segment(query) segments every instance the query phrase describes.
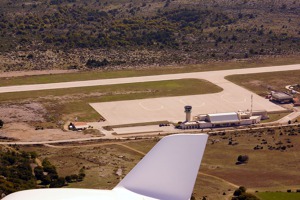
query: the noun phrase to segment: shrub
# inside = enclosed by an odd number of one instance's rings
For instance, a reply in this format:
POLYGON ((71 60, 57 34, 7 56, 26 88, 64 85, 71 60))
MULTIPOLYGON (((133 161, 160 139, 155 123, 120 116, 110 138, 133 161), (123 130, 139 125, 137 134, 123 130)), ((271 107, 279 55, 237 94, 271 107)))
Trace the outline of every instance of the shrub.
POLYGON ((34 58, 33 54, 30 54, 26 57, 29 59, 33 59, 34 58))
POLYGON ((0 119, 0 128, 2 128, 4 124, 3 120, 0 119))
POLYGON ((240 196, 242 194, 242 190, 238 189, 235 190, 233 195, 236 196, 240 196))
POLYGON ((240 186, 239 189, 243 192, 241 193, 245 193, 246 192, 246 188, 244 186, 240 186))
POLYGON ((34 174, 37 180, 42 180, 44 176, 43 172, 44 172, 43 168, 39 166, 37 167, 35 167, 34 170, 34 174))
POLYGON ((71 176, 66 176, 65 178, 66 182, 71 183, 72 181, 72 180, 71 176))
POLYGON ((244 186, 240 186, 239 188, 235 190, 233 195, 235 196, 230 200, 259 200, 256 196, 248 193, 246 193, 246 188, 244 186))
POLYGON ((103 61, 93 60, 95 59, 89 59, 86 64, 87 67, 90 68, 97 68, 104 67, 109 64, 109 61, 107 59, 103 59, 103 61))
POLYGON ((243 163, 247 163, 249 159, 250 158, 246 155, 239 155, 237 159, 239 161, 237 162, 243 163))

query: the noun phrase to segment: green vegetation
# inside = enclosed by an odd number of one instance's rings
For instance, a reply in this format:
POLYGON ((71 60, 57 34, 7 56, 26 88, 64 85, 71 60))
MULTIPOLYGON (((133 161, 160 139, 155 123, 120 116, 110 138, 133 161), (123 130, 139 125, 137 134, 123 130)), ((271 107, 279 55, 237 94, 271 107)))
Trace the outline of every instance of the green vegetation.
POLYGON ((212 1, 208 0, 186 1, 179 0, 169 1, 155 0, 151 1, 131 0, 116 1, 110 0, 103 2, 97 0, 75 1, 63 0, 59 1, 49 0, 18 2, 11 2, 11 0, 2 0, 0 4, 1 11, 0 20, 0 52, 4 53, 4 57, 9 59, 0 66, 4 70, 41 69, 53 68, 57 66, 72 69, 78 69, 83 67, 96 68, 100 67, 137 65, 144 64, 159 64, 198 63, 209 60, 222 60, 241 59, 269 55, 285 55, 299 52, 299 12, 300 5, 298 1, 288 0, 284 2, 253 1, 238 0, 234 3, 220 0, 212 1), (58 62, 64 66, 59 66, 58 62))
POLYGON ((277 91, 286 91, 285 86, 299 83, 299 81, 300 71, 298 70, 296 71, 272 72, 266 73, 251 74, 243 75, 234 75, 226 77, 228 80, 244 87, 262 96, 266 96, 268 92, 272 90, 277 91))
POLYGON ((47 121, 52 122, 56 125, 59 120, 68 120, 68 116, 72 117, 77 116, 80 121, 98 121, 100 117, 98 113, 88 105, 90 104, 88 103, 139 99, 172 96, 191 95, 213 93, 222 91, 221 88, 207 81, 195 79, 183 79, 179 80, 163 81, 125 84, 117 85, 99 86, 79 88, 74 88, 53 90, 33 91, 28 92, 8 93, 1 94, 0 99, 1 102, 22 101, 37 101, 43 103, 48 111, 46 118, 47 121))
POLYGON ((116 144, 105 144, 105 141, 97 141, 95 144, 85 145, 83 143, 78 146, 70 147, 61 147, 55 148, 39 146, 25 146, 19 147, 23 150, 30 151, 36 151, 42 154, 40 159, 48 158, 48 160, 56 166, 58 174, 63 177, 66 177, 66 180, 76 180, 76 178, 81 176, 85 178, 81 181, 73 182, 66 187, 74 188, 107 189, 111 189, 116 186, 119 182, 131 169, 142 157, 142 156, 129 149, 118 145, 118 141, 107 141, 111 143, 116 142, 116 144), (122 169, 122 176, 116 174, 116 173, 119 168, 122 169), (74 174, 74 172, 79 172, 78 174, 74 174), (46 155, 42 153, 47 153, 46 155))
POLYGON ((9 194, 16 191, 34 188, 36 188, 36 182, 35 178, 32 174, 32 170, 30 164, 34 162, 29 153, 24 152, 20 153, 18 153, 14 151, 0 151, 0 193, 9 194))
POLYGON ((249 161, 249 157, 246 155, 239 155, 237 159, 236 165, 237 164, 244 164, 248 162, 249 161))
POLYGON ((291 111, 286 111, 284 112, 272 113, 268 113, 268 117, 269 117, 268 119, 261 121, 264 123, 270 122, 274 122, 282 118, 291 113, 291 111))
POLYGON ((252 194, 246 192, 246 188, 244 186, 240 186, 239 188, 235 190, 233 196, 235 197, 232 197, 232 200, 260 200, 257 197, 252 194))
MULTIPOLYGON (((66 89, 46 90, 37 91, 21 92, 17 92, 7 93, 1 94, 0 101, 22 100, 49 96, 54 97, 58 96, 62 96, 79 95, 79 94, 86 95, 95 93, 100 92, 102 97, 96 100, 99 101, 112 101, 127 100, 149 98, 172 96, 190 95, 199 94, 205 94, 219 92, 223 90, 221 88, 209 82, 204 80, 194 79, 182 79, 180 80, 163 81, 159 81, 136 83, 121 84, 102 86, 96 86, 80 88, 70 88, 66 89)), ((84 98, 84 96, 81 96, 80 99, 84 98)))
POLYGON ((262 200, 291 200, 300 199, 300 193, 291 192, 287 193, 289 192, 260 192, 255 194, 262 200))
POLYGON ((29 189, 34 189, 40 187, 44 187, 57 188, 65 186, 67 181, 69 183, 74 182, 83 181, 85 174, 84 168, 80 169, 78 175, 74 174, 65 178, 59 176, 54 165, 46 158, 42 161, 42 166, 36 165, 37 153, 33 152, 24 152, 26 151, 19 152, 12 148, 3 148, 0 152, 0 195, 4 194, 7 195, 13 192, 29 189))
POLYGON ((2 128, 4 124, 3 120, 0 119, 0 128, 2 128))

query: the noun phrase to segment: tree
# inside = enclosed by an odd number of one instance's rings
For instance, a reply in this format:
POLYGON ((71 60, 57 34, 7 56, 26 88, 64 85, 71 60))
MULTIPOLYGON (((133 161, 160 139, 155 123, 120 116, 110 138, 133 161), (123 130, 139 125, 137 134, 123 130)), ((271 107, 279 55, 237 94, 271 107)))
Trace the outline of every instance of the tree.
POLYGON ((47 176, 43 176, 42 181, 41 179, 42 183, 40 184, 44 185, 47 185, 51 183, 51 178, 48 174, 47 176))
POLYGON ((230 200, 259 200, 256 196, 248 193, 246 193, 246 188, 244 186, 240 186, 239 188, 235 190, 233 195, 235 196, 230 200))
POLYGON ((3 120, 0 119, 0 128, 2 128, 4 124, 3 120))
POLYGON ((235 190, 233 195, 236 196, 240 196, 242 193, 243 192, 239 189, 237 189, 235 190))
POLYGON ((64 186, 65 184, 65 178, 61 177, 58 178, 58 179, 52 182, 51 182, 49 187, 52 188, 59 188, 64 186))
POLYGON ((73 181, 77 181, 78 179, 78 175, 76 174, 72 174, 71 177, 72 182, 73 181))
POLYGON ((52 179, 50 180, 54 180, 58 179, 58 174, 56 170, 56 167, 50 163, 50 161, 46 158, 45 158, 42 163, 44 172, 47 172, 49 177, 52 179))
POLYGON ((42 180, 44 176, 43 172, 44 172, 43 168, 39 166, 38 166, 34 168, 34 173, 37 180, 42 180))
POLYGON ((238 164, 247 163, 249 159, 250 158, 246 155, 239 155, 237 159, 238 160, 238 164))
POLYGON ((65 178, 66 182, 71 183, 72 181, 72 180, 71 176, 66 176, 65 178))
POLYGON ((87 67, 90 68, 99 68, 103 67, 102 68, 109 64, 109 61, 105 58, 101 61, 96 60, 92 59, 89 59, 86 64, 87 67))
POLYGON ((38 156, 39 155, 35 152, 29 152, 31 159, 36 159, 38 156))
POLYGON ((243 192, 241 193, 245 193, 246 192, 246 188, 244 186, 240 186, 239 189, 243 192))
POLYGON ((84 168, 81 168, 79 172, 78 179, 82 181, 84 178, 85 177, 85 173, 84 168))

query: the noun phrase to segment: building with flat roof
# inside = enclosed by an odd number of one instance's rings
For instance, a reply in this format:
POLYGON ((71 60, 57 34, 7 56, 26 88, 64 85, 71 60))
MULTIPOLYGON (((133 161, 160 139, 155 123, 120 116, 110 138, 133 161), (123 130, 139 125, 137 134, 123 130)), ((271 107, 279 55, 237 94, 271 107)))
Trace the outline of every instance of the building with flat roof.
MULTIPOLYGON (((184 129, 197 129, 221 127, 228 127, 235 126, 248 125, 260 123, 261 119, 263 118, 267 118, 267 114, 266 111, 256 111, 252 112, 248 111, 240 111, 236 112, 221 113, 207 114, 201 114, 196 116, 190 121, 186 121, 180 124, 179 128, 184 129), (251 113, 255 113, 254 115, 251 113)), ((190 110, 189 115, 191 112, 190 110)))
POLYGON ((273 101, 280 103, 289 103, 293 102, 293 96, 289 94, 282 92, 276 92, 272 91, 271 93, 271 97, 270 100, 273 101))
POLYGON ((223 124, 224 122, 231 123, 236 123, 240 121, 238 116, 236 112, 232 112, 228 113, 221 113, 211 114, 207 114, 208 121, 209 121, 214 124, 223 124))

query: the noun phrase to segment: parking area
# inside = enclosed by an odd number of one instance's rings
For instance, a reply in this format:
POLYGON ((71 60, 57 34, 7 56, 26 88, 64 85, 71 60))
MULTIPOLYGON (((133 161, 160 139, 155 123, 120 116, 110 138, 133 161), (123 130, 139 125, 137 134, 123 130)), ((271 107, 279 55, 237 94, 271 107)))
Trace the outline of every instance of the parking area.
POLYGON ((176 122, 185 120, 184 105, 192 105, 192 116, 199 114, 230 112, 251 109, 251 93, 253 96, 253 110, 259 110, 276 111, 285 110, 284 108, 270 102, 270 101, 252 93, 242 88, 237 86, 240 90, 236 91, 225 90, 222 92, 214 94, 198 95, 187 96, 171 97, 147 99, 124 101, 97 103, 89 104, 105 118, 110 125, 114 125, 161 121, 168 120, 166 121, 176 122))

